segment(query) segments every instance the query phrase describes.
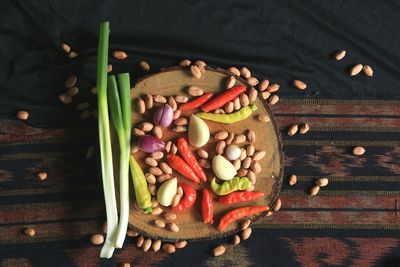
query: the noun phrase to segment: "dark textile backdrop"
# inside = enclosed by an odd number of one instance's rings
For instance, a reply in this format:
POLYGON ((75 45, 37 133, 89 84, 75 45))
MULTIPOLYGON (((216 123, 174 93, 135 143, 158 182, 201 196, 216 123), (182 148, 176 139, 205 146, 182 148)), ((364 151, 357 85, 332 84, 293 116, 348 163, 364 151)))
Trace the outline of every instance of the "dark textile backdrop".
MULTIPOLYGON (((30 122, 36 125, 65 127, 67 122, 74 125, 74 116, 68 108, 57 101, 57 95, 64 90, 64 81, 72 72, 80 75, 79 85, 83 88, 95 85, 95 60, 97 44, 98 24, 104 20, 111 20, 111 49, 125 49, 131 56, 122 63, 114 64, 114 70, 131 71, 135 77, 142 75, 135 63, 143 59, 147 60, 155 72, 161 67, 175 64, 182 58, 202 59, 212 65, 223 67, 247 65, 258 77, 265 77, 282 84, 281 97, 349 98, 383 98, 392 99, 400 97, 399 79, 400 65, 399 5, 397 1, 13 1, 1 0, 0 33, 0 113, 5 116, 13 116, 17 108, 28 108, 32 114, 30 122), (373 80, 362 76, 351 78, 345 73, 351 65, 362 62, 373 66, 376 76, 373 80), (297 76, 307 81, 310 89, 303 93, 290 87, 287 82, 297 76), (80 56, 74 60, 68 59, 59 46, 61 42, 69 43, 80 56), (343 62, 339 63, 329 58, 335 50, 344 48, 349 52, 343 62), (70 120, 59 120, 61 116, 70 118, 70 120)), ((81 94, 82 100, 91 97, 87 94, 81 94)))
MULTIPOLYGON (((79 119, 80 112, 59 102, 58 95, 66 90, 64 84, 67 77, 74 72, 78 77, 78 85, 81 90, 74 104, 85 101, 96 104, 96 97, 88 92, 95 83, 96 54, 99 22, 109 20, 111 25, 110 50, 121 49, 129 52, 129 58, 121 62, 111 59, 115 72, 130 71, 134 80, 144 75, 137 65, 141 59, 150 62, 152 72, 156 72, 162 67, 176 65, 182 58, 203 59, 210 65, 225 68, 231 66, 248 66, 255 75, 281 84, 279 96, 286 99, 378 99, 391 100, 400 99, 400 5, 398 1, 254 1, 198 1, 52 1, 48 0, 34 1, 0 0, 0 118, 13 119, 17 110, 26 109, 30 112, 29 125, 52 128, 79 127, 90 127, 95 133, 96 125, 93 119, 90 123, 79 119), (347 74, 349 67, 356 63, 370 64, 376 73, 372 79, 362 75, 351 77, 347 74), (303 92, 292 88, 289 81, 296 78, 307 81, 309 89, 303 92), (74 59, 69 59, 59 46, 63 42, 67 43, 80 55, 74 59), (339 49, 347 49, 347 56, 340 63, 332 59, 332 54, 339 49)), ((378 233, 373 229, 318 229, 293 230, 289 229, 257 229, 250 242, 246 243, 252 264, 267 266, 297 266, 297 262, 280 237, 330 237, 344 238, 348 236, 354 237, 354 242, 347 239, 340 244, 354 247, 359 238, 375 237, 378 233)), ((31 260, 34 266, 73 266, 66 255, 71 252, 61 252, 65 248, 91 248, 86 239, 49 242, 0 247, 0 258, 25 256, 31 260)), ((170 266, 199 264, 212 266, 213 259, 208 257, 210 248, 214 243, 205 241, 196 243, 164 260, 161 266, 170 266)), ((38 202, 70 200, 71 196, 60 194, 49 197, 1 198, 1 205, 14 204, 33 199, 38 202)), ((397 265, 399 257, 399 246, 386 256, 385 263, 397 265)), ((92 195, 73 195, 74 201, 94 197, 102 204, 102 192, 97 192, 92 195)), ((379 236, 398 238, 399 230, 388 229, 379 231, 379 236)), ((84 175, 94 174, 87 169, 95 169, 95 163, 85 167, 84 175)), ((286 153, 295 155, 297 147, 288 147, 286 153)), ((315 257, 321 259, 329 257, 321 250, 315 257)), ((115 266, 115 261, 102 261, 103 266, 115 266)), ((82 142, 93 142, 93 136, 88 134, 82 142)), ((220 266, 235 265, 235 262, 219 262, 220 266)), ((138 264, 145 262, 140 256, 132 260, 138 264)), ((384 135, 391 140, 397 138, 395 133, 384 135)), ((11 168, 22 169, 25 163, 21 162, 11 168)), ((316 138, 326 138, 325 132, 315 134, 316 138)), ((384 191, 392 188, 392 184, 384 183, 384 191)), ((97 249, 86 257, 98 257, 97 249)), ((340 265, 348 265, 353 262, 347 258, 340 265)), ((310 170, 306 165, 297 168, 306 172, 310 170)), ((340 138, 341 134, 333 133, 330 138, 340 138)), ((100 186, 96 177, 90 181, 100 186)), ((48 145, 34 149, 51 149, 48 145)), ((5 146, 4 153, 14 148, 5 146)), ((374 132, 364 137, 373 138, 374 132)), ((81 261, 85 261, 86 255, 82 255, 81 261)), ((127 242, 131 248, 133 240, 127 242)), ((80 160, 73 157, 72 162, 80 160)), ((309 184, 304 182, 305 189, 309 184)))

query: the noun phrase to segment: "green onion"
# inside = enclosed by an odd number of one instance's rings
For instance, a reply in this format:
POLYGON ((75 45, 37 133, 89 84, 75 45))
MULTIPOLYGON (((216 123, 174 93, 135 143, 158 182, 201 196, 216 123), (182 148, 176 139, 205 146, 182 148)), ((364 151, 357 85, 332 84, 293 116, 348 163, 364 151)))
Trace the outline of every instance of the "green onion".
POLYGON ((118 137, 120 150, 120 168, 119 172, 120 194, 120 212, 119 225, 116 238, 115 245, 116 248, 121 248, 125 238, 128 224, 129 210, 129 171, 130 149, 131 123, 131 110, 130 87, 130 81, 128 73, 118 74, 118 82, 120 94, 119 96, 117 83, 114 75, 108 77, 108 96, 111 115, 118 137))
POLYGON ((101 156, 101 165, 104 195, 106 208, 107 222, 108 229, 106 239, 99 257, 108 258, 112 257, 115 247, 115 237, 118 224, 118 217, 114 184, 113 165, 111 143, 107 96, 107 75, 109 31, 109 22, 107 21, 100 24, 100 29, 97 60, 97 79, 98 101, 98 106, 99 116, 98 120, 99 132, 99 140, 101 156))

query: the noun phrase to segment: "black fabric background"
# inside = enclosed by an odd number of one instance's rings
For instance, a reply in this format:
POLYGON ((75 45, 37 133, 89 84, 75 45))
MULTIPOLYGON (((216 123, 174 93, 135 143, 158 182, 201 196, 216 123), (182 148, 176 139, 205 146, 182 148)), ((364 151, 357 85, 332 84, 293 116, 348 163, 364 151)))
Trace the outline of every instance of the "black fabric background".
POLYGON ((29 123, 37 126, 62 127, 79 123, 79 113, 69 106, 61 105, 56 96, 65 91, 64 81, 72 72, 78 75, 81 92, 74 102, 89 101, 95 103, 96 98, 87 91, 95 84, 95 71, 98 25, 102 20, 111 20, 111 49, 123 49, 129 53, 129 58, 121 63, 111 59, 115 71, 131 71, 134 79, 143 75, 136 63, 144 58, 150 63, 154 72, 163 67, 175 64, 184 58, 203 59, 211 65, 222 67, 237 66, 248 66, 257 77, 270 79, 282 84, 281 97, 305 97, 355 99, 400 99, 399 77, 400 69, 399 5, 396 1, 176 1, 14 1, 0 0, 0 115, 13 117, 17 109, 28 109, 31 114, 29 123), (346 74, 350 66, 357 63, 371 64, 375 72, 374 78, 370 79, 362 75, 352 78, 346 74), (305 92, 294 90, 288 82, 294 78, 301 78, 308 83, 310 89, 305 92), (68 58, 58 45, 64 41, 81 55, 75 59, 68 58), (344 48, 349 52, 342 62, 337 62, 329 58, 334 51, 344 48))

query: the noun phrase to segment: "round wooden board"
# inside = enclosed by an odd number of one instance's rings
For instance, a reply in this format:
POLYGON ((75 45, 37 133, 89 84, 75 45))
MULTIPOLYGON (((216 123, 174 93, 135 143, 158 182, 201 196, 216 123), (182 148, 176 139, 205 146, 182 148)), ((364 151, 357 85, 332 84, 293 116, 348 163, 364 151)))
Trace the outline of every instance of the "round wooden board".
MULTIPOLYGON (((249 128, 256 132, 256 141, 254 145, 257 150, 266 150, 266 155, 260 162, 263 171, 257 175, 257 181, 255 185, 255 190, 265 192, 265 198, 247 203, 241 203, 230 205, 222 205, 217 202, 218 197, 214 194, 214 225, 202 223, 201 208, 201 190, 198 191, 196 204, 189 209, 177 213, 177 222, 180 231, 176 233, 168 230, 159 228, 154 225, 154 220, 161 217, 158 215, 145 214, 136 208, 134 193, 130 195, 131 200, 129 222, 131 228, 148 237, 155 239, 161 239, 165 241, 211 239, 218 238, 230 235, 239 230, 239 223, 233 223, 223 232, 218 231, 216 227, 222 215, 234 208, 251 205, 272 205, 277 198, 282 183, 283 171, 283 160, 282 143, 276 122, 265 100, 258 98, 256 102, 258 109, 252 116, 241 122, 229 125, 225 125, 209 121, 205 121, 210 129, 211 135, 210 141, 202 148, 209 152, 211 158, 215 153, 215 147, 217 140, 212 137, 217 131, 224 130, 238 134, 246 133, 249 128), (260 114, 265 114, 270 118, 270 122, 260 122, 256 116, 260 114)), ((224 70, 207 68, 199 80, 190 75, 189 67, 175 67, 166 69, 159 73, 146 77, 138 82, 132 90, 133 105, 135 105, 137 97, 142 97, 148 93, 166 96, 175 95, 186 95, 186 88, 194 85, 202 88, 208 92, 218 93, 225 89, 225 80, 232 74, 224 70)), ((141 116, 134 107, 133 118, 133 125, 146 121, 151 121, 154 108, 141 116)), ((172 131, 173 124, 167 129, 163 129, 163 141, 175 140, 179 136, 187 136, 187 133, 176 133, 172 131)), ((208 184, 195 185, 174 171, 174 176, 178 177, 178 181, 190 183, 197 189, 205 187, 211 190, 208 184)), ((141 165, 144 171, 149 167, 144 164, 145 153, 139 152, 134 155, 141 165)), ((249 89, 250 87, 243 79, 237 77, 236 85, 244 83, 249 89)), ((189 117, 191 113, 198 112, 199 110, 184 112, 181 116, 189 117)), ((211 169, 207 169, 207 174, 209 182, 213 176, 211 169)), ((250 219, 255 220, 265 214, 253 216, 250 219)), ((131 184, 130 192, 135 192, 131 184)), ((162 208, 166 211, 170 211, 170 208, 162 208)), ((191 147, 193 151, 197 148, 191 147)))

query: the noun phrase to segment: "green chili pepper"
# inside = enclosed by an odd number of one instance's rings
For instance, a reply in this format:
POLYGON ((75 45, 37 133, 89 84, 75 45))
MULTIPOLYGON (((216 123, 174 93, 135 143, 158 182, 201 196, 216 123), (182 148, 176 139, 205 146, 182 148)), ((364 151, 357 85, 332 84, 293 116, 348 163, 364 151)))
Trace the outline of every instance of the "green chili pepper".
POLYGON ((150 191, 149 193, 147 182, 144 174, 140 166, 137 162, 133 156, 131 156, 130 159, 130 166, 135 193, 136 199, 139 207, 144 210, 145 213, 148 213, 152 211, 152 207, 151 196, 150 191))
POLYGON ((216 182, 216 178, 214 177, 211 182, 211 189, 218 195, 226 195, 233 192, 240 190, 245 190, 251 187, 252 183, 251 182, 247 177, 235 177, 232 179, 228 181, 223 182, 221 185, 217 183, 216 182))
POLYGON ((203 119, 209 120, 226 124, 230 124, 238 122, 244 120, 250 116, 253 112, 257 110, 257 108, 255 104, 250 104, 249 106, 241 108, 239 111, 229 114, 219 114, 204 112, 196 113, 195 115, 203 119))

